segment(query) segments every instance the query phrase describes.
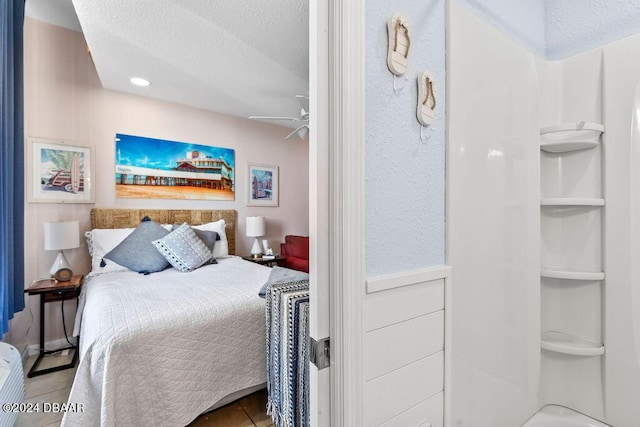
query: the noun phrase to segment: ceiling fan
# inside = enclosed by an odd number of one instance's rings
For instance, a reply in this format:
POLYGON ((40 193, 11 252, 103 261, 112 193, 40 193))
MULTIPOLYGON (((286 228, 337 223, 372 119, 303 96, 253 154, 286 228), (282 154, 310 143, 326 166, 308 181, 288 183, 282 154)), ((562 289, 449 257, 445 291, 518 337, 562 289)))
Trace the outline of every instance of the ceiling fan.
POLYGON ((249 119, 258 120, 284 120, 289 121, 300 122, 303 123, 284 138, 287 140, 297 134, 300 139, 304 139, 308 132, 309 128, 309 98, 304 95, 296 95, 296 97, 301 106, 300 117, 267 116, 249 116, 249 119))

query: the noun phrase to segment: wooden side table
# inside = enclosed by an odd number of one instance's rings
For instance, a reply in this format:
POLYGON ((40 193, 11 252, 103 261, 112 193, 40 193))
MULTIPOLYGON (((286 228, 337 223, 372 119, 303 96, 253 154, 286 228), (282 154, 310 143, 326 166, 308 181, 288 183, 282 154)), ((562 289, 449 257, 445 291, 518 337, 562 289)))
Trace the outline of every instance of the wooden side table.
POLYGON ((40 295, 40 347, 38 356, 28 373, 28 378, 75 367, 78 357, 78 345, 73 345, 55 350, 45 351, 45 303, 77 298, 80 292, 83 280, 83 275, 72 276, 71 281, 63 282, 59 282, 53 279, 45 279, 39 280, 31 284, 24 292, 30 295, 40 295), (73 360, 67 364, 39 370, 37 368, 45 355, 59 352, 65 350, 74 350, 73 360))
POLYGON ((280 262, 285 262, 286 258, 279 255, 277 255, 273 258, 268 259, 262 258, 254 258, 251 256, 243 257, 243 259, 256 263, 267 266, 272 267, 275 265, 279 265, 280 262))

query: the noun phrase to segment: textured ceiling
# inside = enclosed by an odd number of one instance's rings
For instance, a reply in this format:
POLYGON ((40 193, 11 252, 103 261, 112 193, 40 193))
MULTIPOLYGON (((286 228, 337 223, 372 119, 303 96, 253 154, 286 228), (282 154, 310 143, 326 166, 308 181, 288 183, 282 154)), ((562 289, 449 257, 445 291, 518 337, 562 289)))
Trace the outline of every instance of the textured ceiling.
POLYGON ((620 0, 616 1, 604 0, 522 0, 515 2, 500 0, 458 0, 477 15, 539 56, 551 60, 557 60, 593 49, 640 32, 640 0, 620 0))
MULTIPOLYGON (((298 116, 300 109, 295 94, 308 94, 308 0, 233 1, 225 0, 71 0, 104 88, 150 97, 241 117, 252 115, 298 116), (151 86, 144 88, 133 86, 128 79, 134 76, 142 77, 151 81, 151 86)), ((68 4, 70 0, 27 0, 35 4, 68 4)), ((289 127, 289 122, 273 122, 289 127)))
POLYGON ((640 32, 640 0, 620 0, 616 1, 600 0, 565 0, 559 1, 545 0, 547 59, 556 60, 589 50, 613 42, 640 32))

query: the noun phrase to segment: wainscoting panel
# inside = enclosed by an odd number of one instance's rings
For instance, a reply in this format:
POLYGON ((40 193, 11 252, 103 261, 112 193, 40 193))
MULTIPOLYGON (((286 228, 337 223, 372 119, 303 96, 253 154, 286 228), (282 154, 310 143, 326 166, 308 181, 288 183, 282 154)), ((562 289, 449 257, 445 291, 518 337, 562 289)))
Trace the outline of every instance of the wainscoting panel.
POLYGON ((364 362, 364 379, 369 381, 444 349, 444 310, 435 312, 366 333, 364 339, 364 354, 369 355, 364 362))
POLYGON ((364 383, 364 425, 369 426, 380 425, 410 408, 428 399, 443 390, 443 365, 444 361, 443 352, 441 351, 375 379, 364 383))
POLYGON ((444 423, 443 416, 443 401, 444 399, 442 391, 434 396, 405 411, 399 415, 384 423, 379 427, 396 427, 419 426, 443 427, 444 423))
POLYGON ((423 426, 443 427, 444 399, 445 299, 445 286, 451 287, 451 267, 445 265, 369 279, 363 305, 363 425, 368 426, 423 426))
POLYGON ((363 330, 367 332, 434 312, 444 308, 444 278, 428 282, 422 282, 385 291, 365 295, 363 310, 363 330))

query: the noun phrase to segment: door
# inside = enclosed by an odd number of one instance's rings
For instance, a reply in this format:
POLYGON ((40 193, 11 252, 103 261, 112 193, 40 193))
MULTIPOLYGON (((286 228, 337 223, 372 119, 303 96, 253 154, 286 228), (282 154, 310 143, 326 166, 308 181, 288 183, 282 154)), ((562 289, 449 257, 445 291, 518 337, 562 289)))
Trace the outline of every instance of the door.
POLYGON ((330 366, 321 370, 312 365, 310 371, 311 426, 354 427, 362 426, 362 353, 361 308, 365 282, 364 235, 364 47, 364 0, 310 0, 310 139, 309 143, 310 161, 309 181, 310 185, 310 288, 311 298, 310 335, 315 341, 331 336, 330 366))
MULTIPOLYGON (((328 122, 328 7, 327 1, 317 0, 309 0, 309 91, 310 107, 309 160, 309 188, 310 278, 310 337, 317 341, 329 337, 330 321, 329 276, 329 155, 328 122)), ((330 367, 320 369, 311 362, 310 369, 310 404, 311 426, 330 426, 330 367)))

